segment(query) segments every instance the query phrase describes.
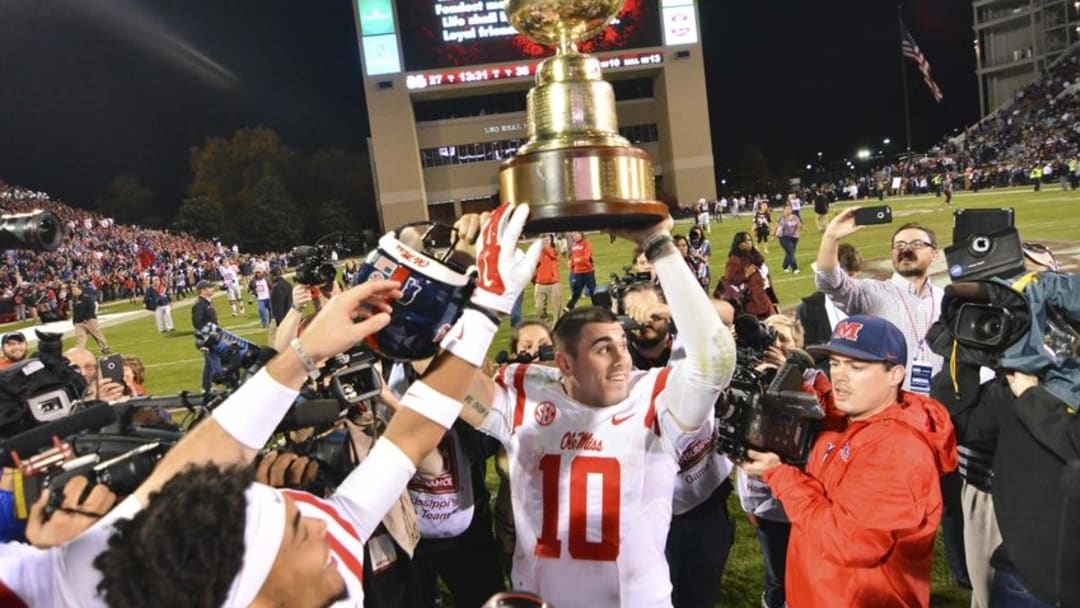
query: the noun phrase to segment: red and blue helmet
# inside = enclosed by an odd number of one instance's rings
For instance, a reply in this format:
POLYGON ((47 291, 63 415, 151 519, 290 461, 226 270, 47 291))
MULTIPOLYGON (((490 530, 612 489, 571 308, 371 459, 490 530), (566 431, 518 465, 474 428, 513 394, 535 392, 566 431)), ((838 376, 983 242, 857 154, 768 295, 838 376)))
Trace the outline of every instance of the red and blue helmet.
POLYGON ((399 361, 412 361, 434 356, 439 348, 440 341, 459 317, 471 294, 474 284, 473 276, 452 267, 434 255, 425 239, 424 251, 420 251, 400 241, 396 232, 392 231, 380 238, 377 248, 368 255, 358 273, 358 282, 379 279, 387 279, 400 282, 403 296, 393 303, 390 323, 383 329, 367 338, 367 345, 380 356, 399 361))

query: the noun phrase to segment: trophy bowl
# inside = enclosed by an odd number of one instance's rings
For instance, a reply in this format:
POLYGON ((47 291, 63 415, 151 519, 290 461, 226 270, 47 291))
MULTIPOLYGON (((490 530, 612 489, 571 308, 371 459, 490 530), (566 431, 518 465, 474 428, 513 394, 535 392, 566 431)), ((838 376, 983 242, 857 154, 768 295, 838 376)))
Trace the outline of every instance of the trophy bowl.
POLYGON ((544 45, 562 48, 564 44, 575 43, 585 40, 601 32, 623 7, 625 0, 509 0, 506 10, 511 25, 525 36, 544 45))
POLYGON ((525 36, 540 43, 556 47, 556 55, 543 61, 536 71, 535 86, 529 91, 527 117, 529 140, 499 168, 500 202, 530 204, 530 217, 525 229, 528 234, 556 231, 600 229, 644 225, 659 221, 668 215, 668 206, 656 200, 653 168, 648 154, 632 145, 618 133, 615 92, 602 77, 599 59, 579 52, 576 44, 600 33, 624 6, 625 0, 509 0, 506 10, 512 25, 525 36))

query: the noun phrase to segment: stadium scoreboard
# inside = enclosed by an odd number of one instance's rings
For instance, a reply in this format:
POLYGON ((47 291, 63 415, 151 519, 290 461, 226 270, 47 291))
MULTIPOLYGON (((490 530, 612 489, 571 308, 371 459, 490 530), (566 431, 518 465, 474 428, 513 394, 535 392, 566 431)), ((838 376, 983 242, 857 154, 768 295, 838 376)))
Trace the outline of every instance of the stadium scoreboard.
MULTIPOLYGON (((510 24, 505 11, 507 0, 355 0, 364 75, 370 77, 404 74, 406 87, 414 92, 487 82, 532 78, 540 62, 554 51, 517 33, 510 24)), ((694 0, 626 0, 626 4, 611 26, 595 37, 578 45, 581 51, 598 55, 604 69, 612 69, 656 66, 664 61, 663 47, 698 43, 699 35, 694 0)))

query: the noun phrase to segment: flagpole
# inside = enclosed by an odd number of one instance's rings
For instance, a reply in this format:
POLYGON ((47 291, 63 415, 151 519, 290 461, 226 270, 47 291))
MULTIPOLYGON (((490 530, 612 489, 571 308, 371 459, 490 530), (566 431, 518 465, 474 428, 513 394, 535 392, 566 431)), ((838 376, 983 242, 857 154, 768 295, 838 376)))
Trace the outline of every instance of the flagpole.
POLYGON ((898 21, 898 31, 901 43, 899 48, 900 52, 900 59, 904 106, 905 127, 906 141, 906 149, 909 162, 912 148, 911 143, 911 125, 908 86, 906 72, 906 63, 903 51, 903 28, 902 5, 899 1, 897 5, 898 21))

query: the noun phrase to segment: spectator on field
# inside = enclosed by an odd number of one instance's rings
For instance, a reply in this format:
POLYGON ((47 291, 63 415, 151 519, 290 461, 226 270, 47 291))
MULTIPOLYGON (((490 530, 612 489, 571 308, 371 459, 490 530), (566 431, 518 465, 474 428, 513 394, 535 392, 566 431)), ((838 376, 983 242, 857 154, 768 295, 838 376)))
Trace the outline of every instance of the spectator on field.
POLYGON ((561 315, 562 307, 562 298, 561 281, 559 275, 559 255, 556 247, 554 234, 546 234, 542 237, 545 241, 534 281, 534 304, 537 317, 547 325, 552 326, 556 323, 561 315))
POLYGON ((755 249, 753 237, 747 232, 739 232, 734 235, 724 273, 714 292, 714 297, 726 300, 734 306, 738 312, 750 314, 764 319, 776 313, 776 307, 766 290, 767 269, 763 255, 755 249))
POLYGON ((85 348, 89 336, 93 337, 101 353, 106 355, 110 352, 104 334, 99 326, 97 315, 97 303, 92 295, 85 291, 83 285, 75 283, 71 287, 71 293, 74 300, 73 309, 73 319, 76 341, 76 347, 85 348))
POLYGON ((174 326, 171 311, 171 299, 164 283, 160 277, 154 275, 144 297, 144 305, 147 310, 153 310, 158 333, 174 333, 174 326))

